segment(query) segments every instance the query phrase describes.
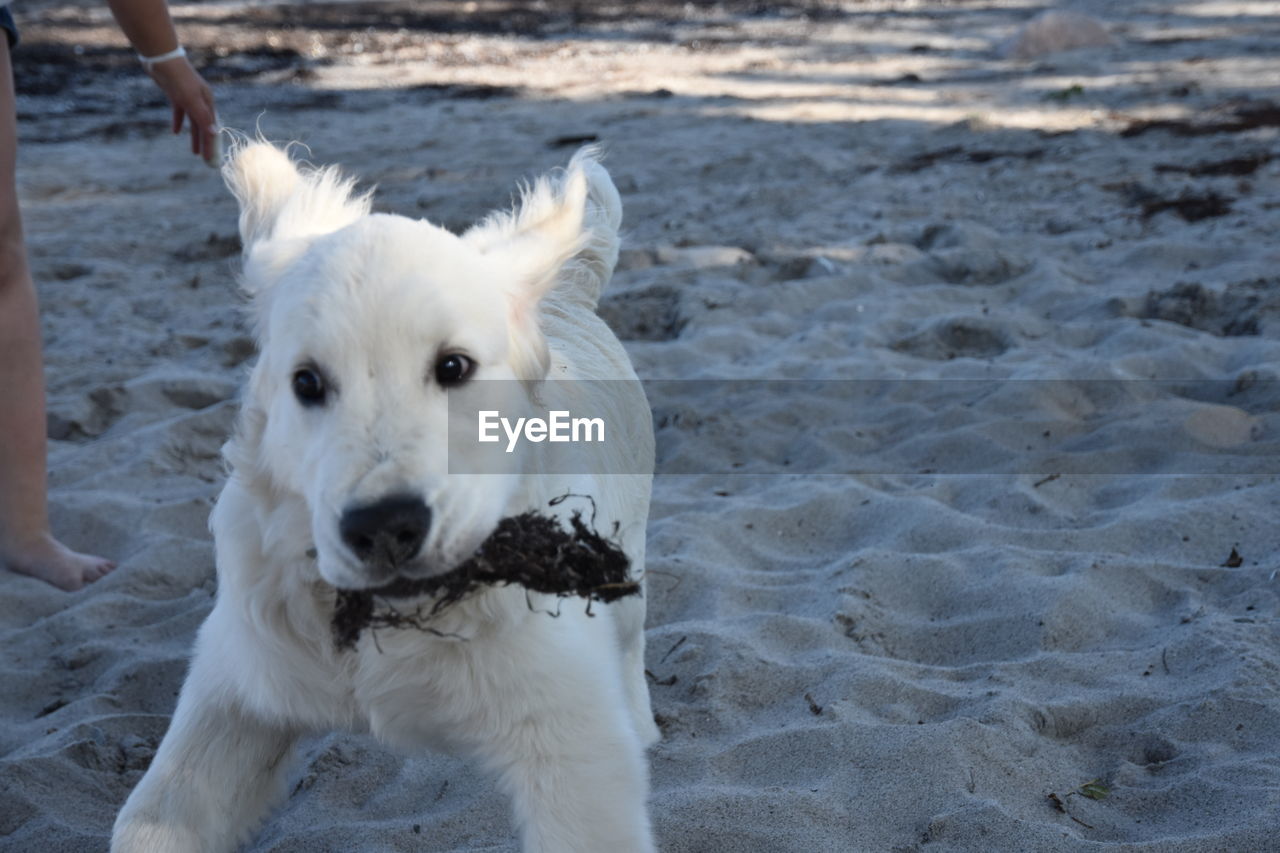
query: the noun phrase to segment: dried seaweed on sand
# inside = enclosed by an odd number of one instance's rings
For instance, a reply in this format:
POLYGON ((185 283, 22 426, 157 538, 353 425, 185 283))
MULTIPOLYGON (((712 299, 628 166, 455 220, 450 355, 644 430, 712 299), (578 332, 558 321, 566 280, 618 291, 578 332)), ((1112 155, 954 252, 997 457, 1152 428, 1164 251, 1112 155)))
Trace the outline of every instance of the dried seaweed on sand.
POLYGON ((448 573, 422 579, 399 579, 386 586, 368 590, 338 590, 331 630, 338 649, 352 649, 366 628, 414 628, 430 631, 429 619, 448 607, 487 586, 520 585, 531 591, 563 597, 575 596, 606 603, 641 592, 639 583, 629 578, 629 559, 616 543, 594 531, 575 511, 568 521, 572 530, 566 530, 556 517, 532 511, 503 519, 473 557, 448 573), (429 598, 410 612, 376 607, 377 599, 402 599, 429 598))

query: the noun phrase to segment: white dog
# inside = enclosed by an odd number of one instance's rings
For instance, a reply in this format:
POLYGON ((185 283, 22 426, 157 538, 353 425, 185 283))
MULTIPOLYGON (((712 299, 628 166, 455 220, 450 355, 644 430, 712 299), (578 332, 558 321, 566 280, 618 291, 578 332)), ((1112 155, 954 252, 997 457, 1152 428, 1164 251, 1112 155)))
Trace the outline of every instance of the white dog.
POLYGON ((240 203, 246 286, 251 296, 261 353, 250 378, 238 430, 225 452, 232 470, 212 517, 219 584, 216 604, 197 637, 193 661, 167 735, 115 823, 112 850, 123 853, 232 851, 246 841, 284 792, 294 742, 306 732, 336 728, 364 731, 400 748, 445 747, 478 757, 512 798, 524 851, 653 851, 647 812, 647 746, 657 740, 644 673, 643 596, 587 608, 540 598, 514 586, 491 587, 440 612, 428 632, 409 628, 368 630, 352 650, 338 650, 331 634, 336 588, 365 589, 447 571, 472 554, 502 518, 541 507, 566 491, 593 496, 598 530, 616 533, 635 573, 642 573, 654 444, 647 408, 623 349, 593 309, 616 261, 621 208, 616 188, 590 151, 579 152, 561 178, 536 181, 512 213, 494 215, 459 237, 424 221, 369 212, 369 202, 333 171, 301 172, 284 152, 263 142, 244 145, 226 166, 227 181, 240 203), (554 409, 559 388, 592 402, 590 388, 610 387, 614 398, 593 400, 602 409, 643 414, 615 421, 598 476, 526 470, 507 476, 448 473, 448 395, 485 379, 508 379, 554 409), (628 379, 626 383, 546 383, 546 379, 628 379))

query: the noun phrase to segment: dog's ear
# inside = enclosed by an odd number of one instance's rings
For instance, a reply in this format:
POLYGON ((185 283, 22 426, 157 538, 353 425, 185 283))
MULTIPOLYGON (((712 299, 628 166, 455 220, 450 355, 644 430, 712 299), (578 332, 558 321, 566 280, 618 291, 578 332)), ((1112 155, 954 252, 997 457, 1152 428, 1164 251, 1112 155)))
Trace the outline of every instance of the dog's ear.
POLYGON ((518 302, 535 305, 557 282, 571 280, 581 285, 592 305, 617 258, 617 232, 621 219, 621 207, 615 187, 598 160, 598 149, 589 146, 578 152, 558 181, 545 176, 524 188, 515 210, 492 215, 462 235, 464 240, 486 254, 500 254, 517 278, 517 291, 511 295, 518 302))
POLYGON ((621 205, 616 188, 599 161, 599 150, 593 146, 580 149, 558 181, 544 176, 524 189, 514 211, 493 214, 464 234, 462 239, 482 252, 500 257, 514 275, 513 289, 509 292, 511 361, 521 379, 536 380, 545 376, 549 360, 546 343, 537 325, 537 303, 554 287, 560 285, 559 292, 594 309, 602 288, 611 275, 618 256, 618 231, 621 221, 621 205))
POLYGON ((545 378, 551 361, 546 339, 538 326, 538 303, 557 283, 564 283, 564 292, 593 306, 617 259, 617 228, 622 218, 622 207, 612 181, 598 162, 598 151, 589 146, 577 153, 559 179, 544 177, 523 188, 515 210, 494 214, 462 235, 462 240, 488 255, 497 256, 514 277, 508 285, 508 359, 519 378, 532 382, 545 378))
POLYGON ((287 154, 269 143, 257 142, 239 147, 232 152, 223 168, 223 175, 228 187, 240 205, 239 227, 242 244, 246 252, 253 246, 270 238, 280 214, 301 181, 301 175, 287 154))
POLYGON ((240 206, 240 234, 246 259, 267 243, 290 242, 296 247, 305 246, 306 239, 335 231, 352 223, 369 212, 370 204, 369 194, 353 195, 354 180, 345 178, 334 168, 309 171, 301 171, 286 152, 266 142, 250 142, 240 146, 231 153, 223 170, 224 179, 240 206))

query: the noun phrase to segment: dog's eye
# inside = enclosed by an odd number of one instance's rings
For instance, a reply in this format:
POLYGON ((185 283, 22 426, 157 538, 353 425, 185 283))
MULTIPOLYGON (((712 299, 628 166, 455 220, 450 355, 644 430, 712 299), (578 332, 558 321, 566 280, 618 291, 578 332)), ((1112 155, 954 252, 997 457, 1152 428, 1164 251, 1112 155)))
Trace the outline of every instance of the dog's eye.
POLYGON ((326 388, 323 378, 316 370, 309 368, 301 368, 293 374, 292 387, 295 395, 301 404, 305 406, 317 406, 324 403, 326 395, 326 388))
POLYGON ((438 361, 435 367, 435 376, 438 383, 443 387, 448 387, 459 384, 468 378, 474 367, 474 362, 465 356, 457 353, 453 353, 444 356, 438 361))

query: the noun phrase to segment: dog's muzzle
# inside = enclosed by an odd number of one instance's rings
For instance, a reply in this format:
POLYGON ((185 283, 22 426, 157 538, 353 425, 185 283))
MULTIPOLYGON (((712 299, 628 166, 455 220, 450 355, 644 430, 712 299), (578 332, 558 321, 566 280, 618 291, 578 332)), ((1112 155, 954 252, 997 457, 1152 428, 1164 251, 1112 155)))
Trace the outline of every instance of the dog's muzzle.
POLYGON ((421 498, 413 495, 393 495, 367 505, 349 508, 343 514, 339 523, 341 538, 351 551, 365 566, 382 574, 391 574, 413 560, 419 553, 430 529, 433 513, 421 498))

